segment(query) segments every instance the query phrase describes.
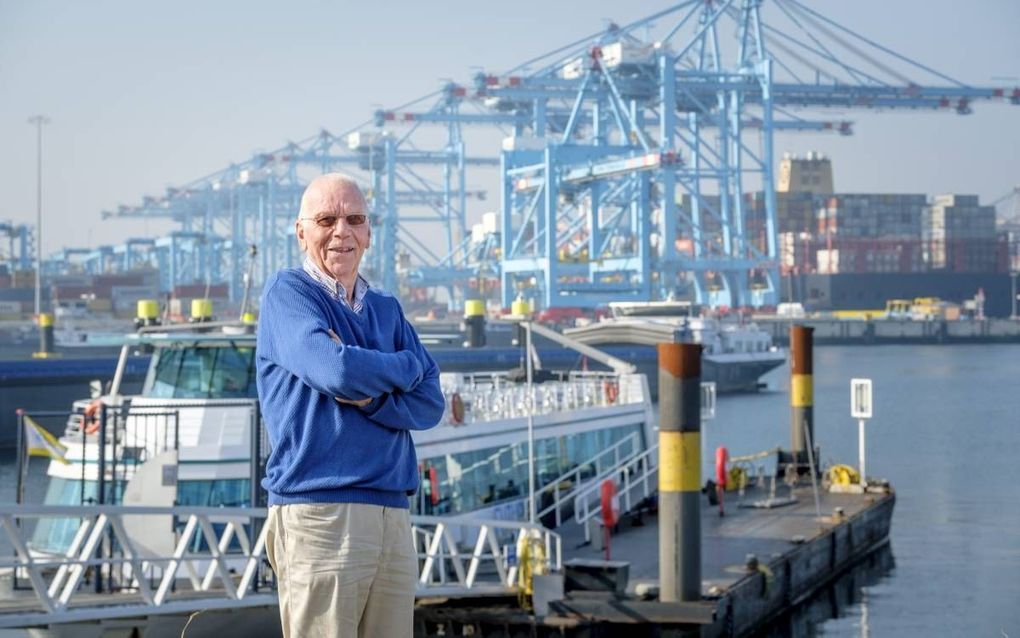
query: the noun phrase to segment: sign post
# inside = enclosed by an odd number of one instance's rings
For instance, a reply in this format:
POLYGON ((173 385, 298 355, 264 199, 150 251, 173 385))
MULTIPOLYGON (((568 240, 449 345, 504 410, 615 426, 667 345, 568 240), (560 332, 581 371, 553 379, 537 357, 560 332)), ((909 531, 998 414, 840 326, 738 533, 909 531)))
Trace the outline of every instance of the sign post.
POLYGON ((866 479, 865 426, 865 420, 872 418, 873 409, 872 394, 872 379, 854 378, 851 382, 851 416, 858 419, 859 429, 859 467, 862 488, 866 487, 867 483, 866 479))

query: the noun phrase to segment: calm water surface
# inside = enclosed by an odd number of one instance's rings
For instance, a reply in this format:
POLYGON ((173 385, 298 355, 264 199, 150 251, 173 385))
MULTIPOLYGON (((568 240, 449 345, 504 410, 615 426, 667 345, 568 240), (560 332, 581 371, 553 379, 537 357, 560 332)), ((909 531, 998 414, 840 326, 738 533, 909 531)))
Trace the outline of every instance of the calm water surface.
MULTIPOLYGON (((857 422, 850 417, 849 386, 852 377, 872 377, 874 386, 874 417, 867 426, 867 465, 869 475, 888 477, 897 491, 891 546, 895 567, 879 570, 875 583, 858 588, 854 599, 865 601, 844 608, 842 617, 818 623, 792 623, 793 634, 804 636, 1020 636, 1020 346, 928 346, 818 347, 815 352, 815 433, 824 460, 857 465, 857 422)), ((768 376, 772 391, 756 395, 724 398, 718 402, 716 419, 706 424, 709 450, 722 443, 735 455, 790 442, 787 368, 768 376)))
MULTIPOLYGON (((815 353, 816 436, 824 462, 857 463, 857 424, 849 415, 849 384, 852 377, 871 377, 875 388, 875 414, 867 429, 869 475, 888 477, 899 494, 892 529, 891 555, 877 557, 868 570, 860 570, 773 630, 773 635, 818 636, 983 636, 1020 638, 1020 346, 886 346, 878 347, 818 347, 815 353)), ((756 395, 725 397, 718 402, 716 419, 705 424, 708 450, 725 444, 734 456, 789 443, 788 371, 783 367, 767 377, 771 390, 756 395)), ((0 500, 14 500, 13 454, 5 450, 0 457, 0 500)), ((35 459, 28 497, 38 499, 42 497, 44 460, 35 459)))

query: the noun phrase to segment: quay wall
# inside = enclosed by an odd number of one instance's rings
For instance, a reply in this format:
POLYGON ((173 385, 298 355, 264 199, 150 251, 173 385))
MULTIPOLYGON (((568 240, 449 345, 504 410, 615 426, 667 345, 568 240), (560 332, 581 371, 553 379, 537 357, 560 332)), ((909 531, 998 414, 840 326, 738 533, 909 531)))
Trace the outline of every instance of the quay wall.
POLYGON ((874 320, 818 319, 813 318, 791 319, 777 319, 755 318, 755 323, 770 333, 775 343, 788 346, 790 325, 802 325, 814 328, 813 338, 815 345, 883 345, 906 344, 963 344, 1020 343, 1020 321, 1004 319, 988 319, 981 321, 921 321, 888 319, 874 320))
POLYGON ((771 573, 771 577, 760 571, 750 574, 730 588, 720 601, 716 622, 701 634, 706 637, 750 635, 806 599, 819 589, 835 579, 881 546, 888 543, 895 495, 876 495, 875 503, 842 523, 834 526, 777 557, 758 557, 771 573))

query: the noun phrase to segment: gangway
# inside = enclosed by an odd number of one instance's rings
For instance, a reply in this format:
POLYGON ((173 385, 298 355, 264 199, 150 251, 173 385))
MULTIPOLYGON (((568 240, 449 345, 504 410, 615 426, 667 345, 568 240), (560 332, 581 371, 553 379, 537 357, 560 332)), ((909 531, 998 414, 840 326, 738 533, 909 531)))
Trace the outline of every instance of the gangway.
MULTIPOLYGON (((1 504, 0 509, 0 539, 14 548, 14 557, 0 557, 0 573, 14 571, 17 578, 28 578, 29 588, 7 592, 0 601, 0 629, 194 612, 201 610, 271 606, 278 604, 275 583, 265 555, 267 508, 234 507, 59 506, 1 504), (69 546, 60 554, 41 554, 32 550, 27 540, 38 521, 48 518, 77 519, 81 522, 69 546), (138 531, 159 529, 161 524, 168 533, 178 529, 171 552, 160 554, 144 548, 138 531)), ((540 570, 559 571, 562 565, 561 536, 538 525, 521 522, 472 519, 468 517, 411 516, 419 561, 418 597, 455 597, 516 593, 518 573, 511 548, 530 542, 544 551, 530 553, 540 570)))
MULTIPOLYGON (((600 486, 605 480, 613 479, 617 484, 624 511, 630 511, 638 503, 657 492, 657 442, 641 452, 641 434, 633 433, 598 453, 587 461, 553 479, 536 490, 536 503, 543 503, 545 495, 549 495, 551 502, 537 512, 536 519, 542 521, 551 514, 554 522, 553 529, 557 528, 566 520, 573 517, 577 523, 584 525, 589 520, 601 513, 601 506, 598 501, 600 486)), ((703 382, 701 386, 701 421, 711 420, 715 417, 716 387, 714 382, 703 382)), ((590 530, 585 525, 585 540, 590 541, 590 530)))

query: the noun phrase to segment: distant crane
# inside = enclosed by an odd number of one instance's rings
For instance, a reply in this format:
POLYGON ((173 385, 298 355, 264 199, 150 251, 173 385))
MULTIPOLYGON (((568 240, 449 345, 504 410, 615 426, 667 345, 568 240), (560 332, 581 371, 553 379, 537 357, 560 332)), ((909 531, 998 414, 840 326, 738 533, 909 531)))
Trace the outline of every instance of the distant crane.
MULTIPOLYGON (((488 277, 496 259, 504 306, 519 294, 534 298, 540 307, 596 306, 612 300, 682 297, 717 306, 774 304, 778 299, 777 206, 774 188, 775 134, 795 131, 852 134, 852 122, 816 115, 832 109, 930 110, 967 115, 978 100, 1020 104, 1020 89, 970 86, 840 25, 799 0, 686 0, 630 24, 615 25, 526 61, 504 73, 478 73, 466 83, 444 82, 440 90, 398 107, 378 110, 368 120, 336 135, 327 131, 232 165, 161 195, 104 215, 111 217, 165 217, 179 223, 182 235, 160 238, 147 248, 165 268, 166 285, 192 281, 228 281, 232 301, 242 298, 247 246, 260 247, 255 280, 297 260, 292 225, 303 186, 313 174, 339 168, 363 179, 377 231, 365 264, 372 281, 393 290, 443 288, 454 309, 471 293, 470 284, 488 277), (499 228, 480 237, 468 232, 468 204, 485 200, 487 190, 476 183, 486 171, 498 174, 499 228), (493 146, 493 131, 504 139, 500 148, 493 146)), ((125 246, 98 250, 88 259, 128 269, 139 253, 125 246)))
POLYGON ((990 204, 997 209, 997 222, 999 226, 1012 228, 1013 230, 1020 231, 1020 186, 1015 186, 1008 192, 992 201, 990 204), (1010 201, 1009 205, 1005 206, 1001 211, 999 206, 1010 201))
POLYGON ((5 255, 0 255, 0 263, 5 263, 10 271, 27 270, 31 268, 34 255, 32 250, 31 231, 26 224, 14 224, 10 222, 0 222, 0 236, 7 236, 7 250, 5 255))

